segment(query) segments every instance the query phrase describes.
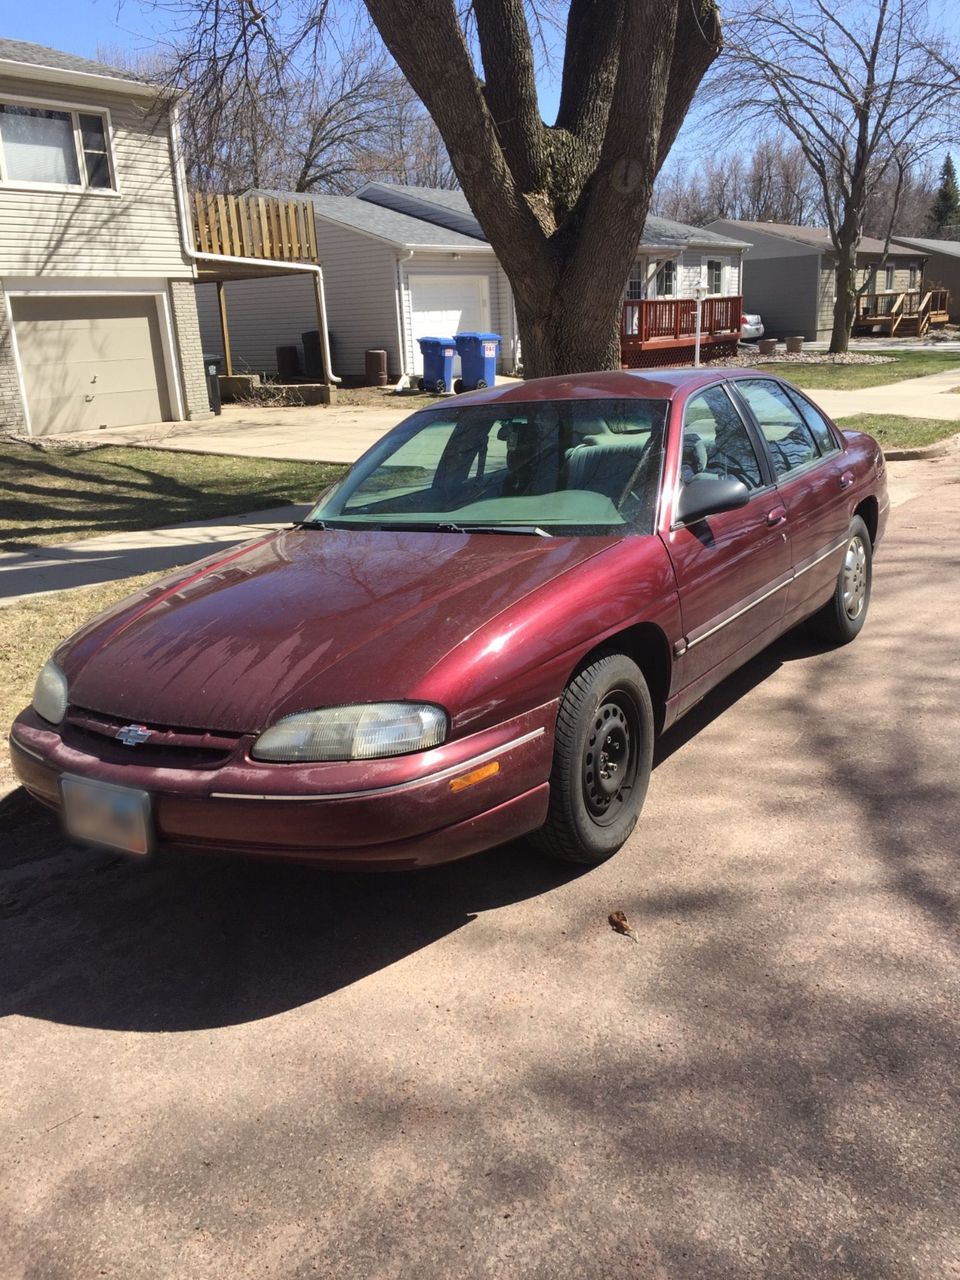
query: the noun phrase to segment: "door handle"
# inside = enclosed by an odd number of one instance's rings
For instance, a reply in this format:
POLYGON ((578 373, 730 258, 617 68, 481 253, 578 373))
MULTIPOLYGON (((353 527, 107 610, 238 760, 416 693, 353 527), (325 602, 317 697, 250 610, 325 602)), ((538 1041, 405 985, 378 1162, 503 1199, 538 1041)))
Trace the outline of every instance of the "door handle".
POLYGON ((768 512, 766 516, 766 525, 773 527, 779 525, 786 521, 787 515, 785 508, 781 507, 777 507, 768 512))
POLYGON ((848 489, 854 482, 854 473, 848 470, 843 472, 839 478, 840 489, 848 489))

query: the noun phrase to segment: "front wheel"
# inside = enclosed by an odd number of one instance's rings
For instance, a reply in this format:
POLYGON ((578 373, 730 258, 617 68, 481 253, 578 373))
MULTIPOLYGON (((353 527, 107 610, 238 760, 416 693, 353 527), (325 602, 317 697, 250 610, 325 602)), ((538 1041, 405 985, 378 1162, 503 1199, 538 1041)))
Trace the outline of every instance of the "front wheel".
POLYGON ((531 838, 541 850, 560 860, 595 865, 615 854, 632 832, 642 808, 652 766, 655 721, 649 691, 640 668, 623 653, 610 653, 585 664, 571 680, 560 700, 546 824, 531 838))
POLYGON ((872 585, 872 546, 869 533, 863 520, 858 515, 852 521, 841 567, 832 598, 811 620, 811 627, 816 636, 827 643, 835 645, 847 644, 858 635, 864 624, 869 605, 872 585))

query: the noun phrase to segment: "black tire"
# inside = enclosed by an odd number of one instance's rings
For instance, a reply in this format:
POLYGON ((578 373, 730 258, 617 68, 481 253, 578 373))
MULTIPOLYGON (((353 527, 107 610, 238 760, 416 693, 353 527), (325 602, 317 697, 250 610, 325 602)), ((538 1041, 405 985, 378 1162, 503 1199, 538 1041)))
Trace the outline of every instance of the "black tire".
POLYGON ((420 378, 417 383, 417 387, 421 392, 424 391, 425 387, 424 379, 420 378))
POLYGON ((488 384, 482 379, 476 383, 475 389, 486 389, 488 384))
POLYGON ((831 601, 810 618, 810 629, 817 638, 826 643, 838 646, 846 644, 854 640, 863 627, 869 606, 872 586, 872 546, 869 532, 863 520, 857 515, 851 523, 842 566, 838 574, 836 586, 831 601))
POLYGON ((446 390, 446 385, 444 379, 437 379, 433 389, 436 394, 443 394, 446 390))
POLYGON ((640 668, 622 653, 611 652, 586 663, 571 680, 560 700, 546 824, 530 838, 541 851, 560 860, 591 865, 602 863, 619 850, 637 823, 650 778, 655 732, 651 697, 640 668))
POLYGON ((453 389, 454 393, 458 395, 462 393, 464 389, 462 379, 456 379, 453 384, 453 389))

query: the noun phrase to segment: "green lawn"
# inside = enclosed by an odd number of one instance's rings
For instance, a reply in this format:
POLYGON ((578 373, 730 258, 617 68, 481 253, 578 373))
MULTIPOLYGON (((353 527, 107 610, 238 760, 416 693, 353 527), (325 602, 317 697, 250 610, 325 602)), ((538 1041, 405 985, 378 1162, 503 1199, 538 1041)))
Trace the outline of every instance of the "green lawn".
POLYGON ((802 389, 854 389, 877 386, 936 373, 953 368, 957 369, 960 383, 960 352, 948 353, 920 351, 896 352, 892 363, 864 365, 841 365, 786 363, 762 366, 769 371, 778 373, 802 389))
POLYGON ((7 731, 13 719, 30 700, 37 673, 57 644, 91 617, 159 575, 147 574, 119 581, 40 596, 0 608, 0 733, 3 743, 0 749, 0 796, 14 781, 6 744, 7 731))
POLYGON ((150 528, 276 507, 288 502, 308 502, 346 469, 340 466, 109 446, 87 450, 42 449, 26 444, 0 442, 0 550, 10 551, 86 538, 98 534, 150 528))
POLYGON ((877 415, 865 414, 838 419, 838 425, 843 429, 864 431, 871 435, 882 445, 888 447, 919 447, 937 442, 960 432, 960 422, 905 417, 896 415, 877 415))

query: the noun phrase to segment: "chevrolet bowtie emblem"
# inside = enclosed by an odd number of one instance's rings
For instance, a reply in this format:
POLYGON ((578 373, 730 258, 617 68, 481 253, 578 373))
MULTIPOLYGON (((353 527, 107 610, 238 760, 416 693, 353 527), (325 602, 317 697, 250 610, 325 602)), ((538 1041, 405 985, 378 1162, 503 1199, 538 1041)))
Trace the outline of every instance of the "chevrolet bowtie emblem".
POLYGON ((135 746, 146 742, 152 735, 152 731, 142 725, 127 725, 118 730, 114 736, 126 746, 135 746))

